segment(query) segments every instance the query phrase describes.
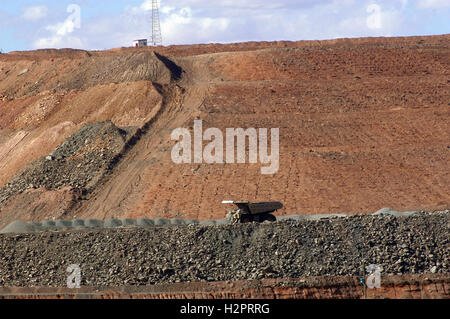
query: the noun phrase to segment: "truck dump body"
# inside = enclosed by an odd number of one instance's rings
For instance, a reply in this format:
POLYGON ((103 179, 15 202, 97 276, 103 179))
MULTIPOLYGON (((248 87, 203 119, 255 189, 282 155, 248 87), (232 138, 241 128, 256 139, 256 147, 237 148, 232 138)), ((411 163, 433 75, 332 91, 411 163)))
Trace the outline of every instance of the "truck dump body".
POLYGON ((249 209, 251 214, 255 214, 270 213, 282 208, 284 206, 279 202, 262 202, 258 203, 250 203, 248 206, 249 209))
POLYGON ((227 217, 231 219, 232 222, 250 222, 254 221, 258 222, 269 221, 275 221, 276 217, 270 214, 273 212, 283 207, 282 203, 278 202, 266 202, 252 203, 248 201, 241 201, 237 202, 233 201, 224 201, 221 203, 232 204, 237 205, 238 209, 234 211, 230 211, 227 217))

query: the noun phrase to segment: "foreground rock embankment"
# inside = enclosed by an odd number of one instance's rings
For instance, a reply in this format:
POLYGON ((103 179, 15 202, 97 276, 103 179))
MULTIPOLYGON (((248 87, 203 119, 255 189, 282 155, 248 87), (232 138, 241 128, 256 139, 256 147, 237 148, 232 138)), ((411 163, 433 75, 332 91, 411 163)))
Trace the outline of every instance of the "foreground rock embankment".
POLYGON ((78 264, 81 270, 81 286, 101 287, 110 286, 148 285, 160 283, 278 278, 298 278, 312 276, 367 276, 366 267, 371 264, 378 264, 382 269, 382 274, 426 274, 435 273, 448 274, 450 256, 448 231, 450 216, 448 212, 406 217, 382 216, 357 216, 316 220, 287 220, 274 223, 209 226, 203 225, 191 225, 147 228, 127 227, 108 229, 74 230, 63 232, 47 232, 24 234, 0 234, 0 286, 32 287, 42 286, 67 287, 67 267, 72 264, 78 264))

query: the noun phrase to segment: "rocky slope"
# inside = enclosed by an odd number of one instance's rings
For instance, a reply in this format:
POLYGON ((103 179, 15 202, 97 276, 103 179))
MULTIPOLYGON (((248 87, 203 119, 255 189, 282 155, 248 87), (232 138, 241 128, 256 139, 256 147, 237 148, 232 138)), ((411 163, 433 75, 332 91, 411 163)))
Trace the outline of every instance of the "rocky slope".
POLYGON ((67 267, 71 264, 78 264, 82 273, 81 285, 91 287, 105 287, 147 285, 159 283, 213 281, 232 281, 248 279, 287 278, 297 278, 315 276, 367 276, 367 266, 374 264, 381 266, 383 275, 448 273, 450 256, 448 231, 450 223, 450 213, 445 212, 429 215, 403 217, 361 216, 313 221, 283 221, 274 223, 213 226, 197 225, 143 228, 95 229, 86 231, 48 232, 29 234, 0 234, 0 286, 38 287, 42 286, 65 287, 67 282, 67 267))

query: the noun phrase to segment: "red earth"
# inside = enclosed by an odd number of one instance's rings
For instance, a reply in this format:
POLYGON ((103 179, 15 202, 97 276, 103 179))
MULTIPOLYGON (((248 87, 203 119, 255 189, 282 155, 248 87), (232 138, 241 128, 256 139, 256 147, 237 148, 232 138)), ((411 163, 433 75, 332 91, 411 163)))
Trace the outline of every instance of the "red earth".
POLYGON ((0 227, 18 218, 37 221, 47 219, 128 217, 222 219, 227 208, 221 204, 221 200, 281 201, 285 207, 276 214, 371 213, 383 207, 390 207, 396 210, 437 210, 450 208, 450 103, 450 35, 421 37, 342 39, 326 41, 261 42, 142 48, 125 48, 91 52, 78 50, 44 50, 0 54, 0 188, 32 161, 46 155, 86 123, 111 120, 118 126, 145 127, 144 133, 135 145, 127 151, 108 176, 84 200, 76 202, 69 188, 53 191, 39 189, 14 196, 0 211, 0 227), (192 129, 194 119, 203 119, 203 129, 214 127, 224 132, 226 128, 280 128, 279 170, 273 175, 261 175, 261 163, 211 164, 175 164, 170 157, 172 148, 171 131, 179 127, 192 129))
POLYGON ((431 274, 426 277, 422 275, 397 275, 384 278, 381 288, 363 288, 359 282, 359 278, 355 277, 336 276, 332 277, 314 277, 291 279, 272 279, 219 282, 205 282, 162 284, 150 286, 98 288, 83 287, 77 289, 42 287, 27 288, 9 287, 0 288, 0 299, 115 299, 244 299, 449 299, 449 277, 444 275, 431 274))

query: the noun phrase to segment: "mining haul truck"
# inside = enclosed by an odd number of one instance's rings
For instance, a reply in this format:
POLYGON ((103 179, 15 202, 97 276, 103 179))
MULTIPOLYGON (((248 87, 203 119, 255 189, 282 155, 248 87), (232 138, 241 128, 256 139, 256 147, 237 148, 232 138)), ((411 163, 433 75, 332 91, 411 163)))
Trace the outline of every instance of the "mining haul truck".
POLYGON ((259 222, 269 221, 271 222, 276 221, 276 216, 270 214, 283 207, 282 203, 278 202, 266 202, 252 203, 248 201, 222 201, 222 204, 233 204, 237 206, 237 209, 228 211, 227 217, 232 223, 259 222))

